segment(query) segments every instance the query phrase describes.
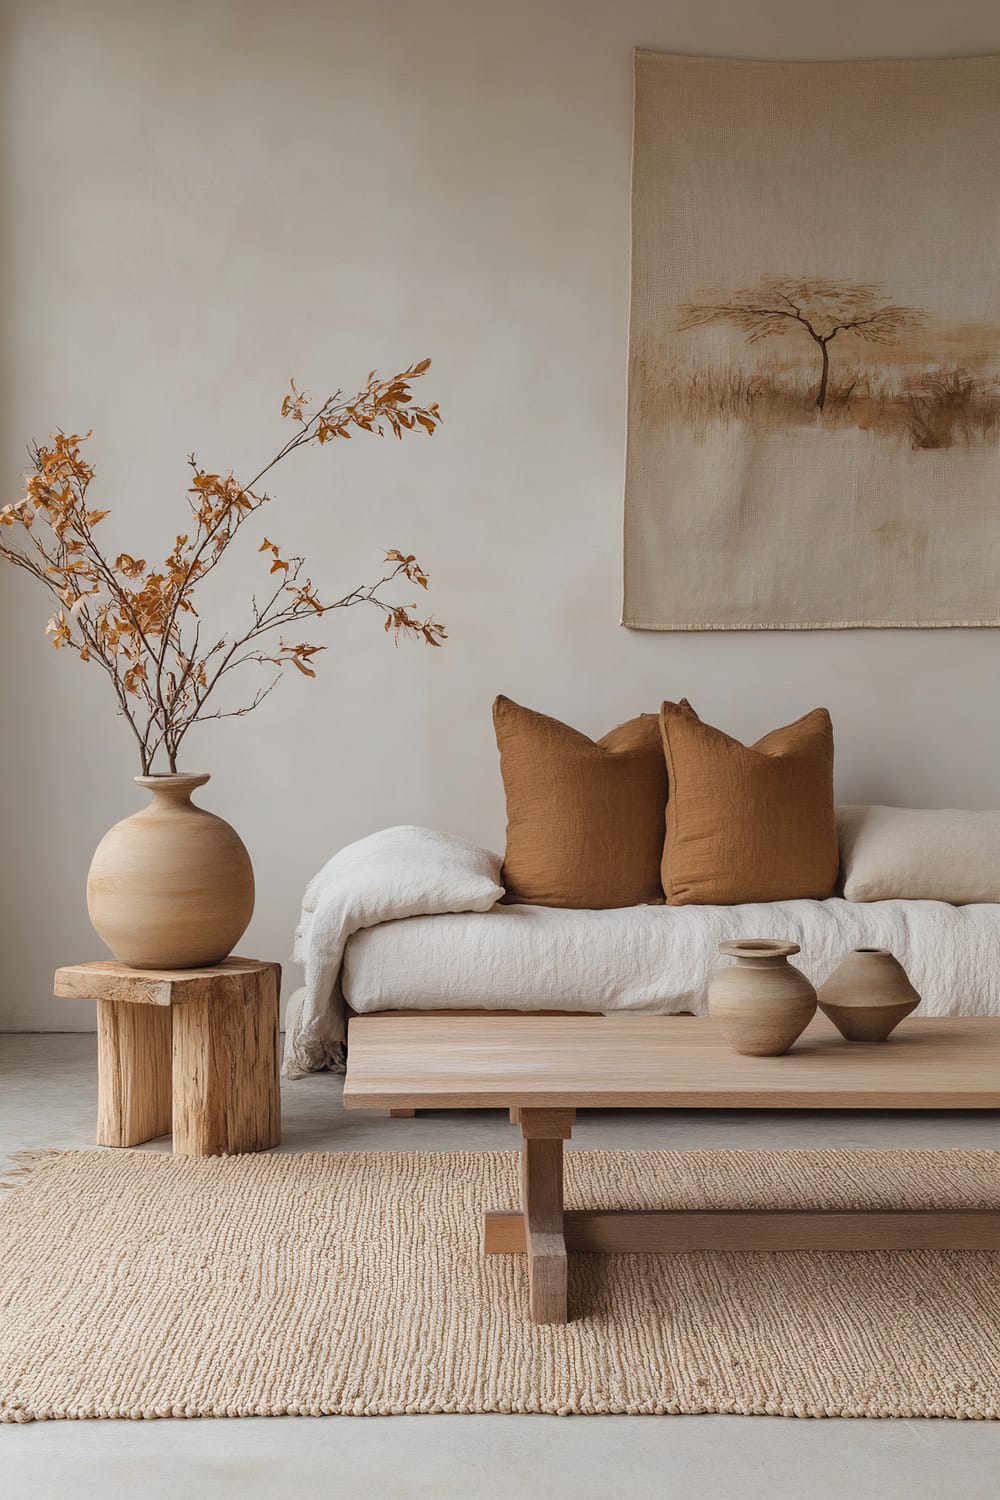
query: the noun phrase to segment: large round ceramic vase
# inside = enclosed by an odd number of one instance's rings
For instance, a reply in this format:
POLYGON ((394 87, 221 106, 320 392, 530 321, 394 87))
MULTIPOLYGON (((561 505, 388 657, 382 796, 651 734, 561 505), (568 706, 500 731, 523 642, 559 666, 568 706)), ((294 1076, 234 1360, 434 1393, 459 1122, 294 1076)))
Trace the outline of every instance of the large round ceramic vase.
POLYGON ((887 949, 859 948, 848 953, 818 991, 818 1005, 848 1041, 885 1042, 898 1023, 920 1004, 920 995, 911 984, 901 963, 887 949))
POLYGON ((798 944, 762 939, 721 942, 720 952, 737 960, 733 966, 719 971, 710 984, 708 994, 709 1014, 731 1046, 739 1053, 752 1056, 777 1056, 786 1053, 816 1013, 816 992, 804 975, 787 961, 800 950, 798 944))
POLYGON ((87 882, 90 921, 115 958, 137 969, 186 969, 214 965, 228 956, 248 925, 255 905, 252 865, 246 848, 230 824, 190 802, 192 792, 210 779, 207 774, 170 774, 135 777, 137 784, 153 793, 149 805, 114 826, 103 838, 94 855, 87 882))

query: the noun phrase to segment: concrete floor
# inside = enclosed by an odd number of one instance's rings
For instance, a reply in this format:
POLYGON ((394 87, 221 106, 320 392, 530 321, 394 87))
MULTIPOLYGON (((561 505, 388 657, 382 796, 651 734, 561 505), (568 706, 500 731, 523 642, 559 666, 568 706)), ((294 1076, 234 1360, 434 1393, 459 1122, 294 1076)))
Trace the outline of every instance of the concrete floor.
MULTIPOLYGON (((358 1494, 370 1500, 632 1500, 671 1496, 703 1500, 844 1500, 994 1500, 1000 1492, 1000 1423, 821 1421, 728 1417, 566 1418, 491 1416, 46 1423, 0 1427, 0 1500, 172 1500, 178 1496, 224 1500, 358 1494)), ((863 1146, 997 1147, 1000 1130, 994 1115, 830 1114, 699 1112, 680 1114, 590 1112, 580 1116, 573 1148, 863 1146)), ((10 1154, 25 1148, 91 1146, 95 1113, 95 1038, 83 1035, 0 1035, 0 1168, 10 1154)), ((442 1113, 399 1121, 340 1108, 340 1078, 318 1075, 283 1087, 283 1150, 512 1149, 517 1136, 499 1112, 442 1113)), ((167 1139, 140 1149, 169 1150, 167 1139)))

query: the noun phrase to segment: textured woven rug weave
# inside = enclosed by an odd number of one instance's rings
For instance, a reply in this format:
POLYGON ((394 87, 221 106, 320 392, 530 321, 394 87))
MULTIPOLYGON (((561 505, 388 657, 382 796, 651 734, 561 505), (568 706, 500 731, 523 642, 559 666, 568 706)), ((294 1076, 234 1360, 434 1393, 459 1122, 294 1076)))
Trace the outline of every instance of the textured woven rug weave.
MULTIPOLYGON (((462 1412, 628 1413, 733 1413, 802 1416, 931 1416, 996 1418, 1000 1413, 1000 1252, 906 1252, 571 1256, 571 1324, 538 1327, 527 1321, 525 1257, 480 1254, 480 1211, 516 1203, 517 1166, 514 1154, 358 1153, 183 1159, 160 1154, 98 1151, 60 1154, 41 1162, 0 1204, 0 1418, 7 1419, 462 1412)), ((567 1155, 567 1205, 603 1207, 996 1206, 1000 1197, 1000 1153, 960 1152, 572 1152, 567 1155)))

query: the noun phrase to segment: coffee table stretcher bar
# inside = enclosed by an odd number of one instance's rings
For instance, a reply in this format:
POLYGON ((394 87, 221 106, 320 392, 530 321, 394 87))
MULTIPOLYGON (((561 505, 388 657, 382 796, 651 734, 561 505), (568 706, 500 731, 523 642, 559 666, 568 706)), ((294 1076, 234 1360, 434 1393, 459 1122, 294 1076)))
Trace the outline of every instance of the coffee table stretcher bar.
MULTIPOLYGON (((497 1107, 505 1093, 545 1095, 545 1105, 511 1104, 510 1116, 521 1132, 521 1210, 484 1213, 483 1249, 486 1254, 527 1253, 530 1318, 539 1323, 567 1322, 567 1251, 664 1254, 706 1250, 783 1250, 1000 1249, 1000 1209, 871 1210, 563 1210, 563 1150, 575 1120, 575 1108, 551 1103, 552 1096, 575 1089, 582 1107, 712 1106, 859 1107, 1000 1108, 1000 1018, 920 1018, 903 1023, 906 1042, 923 1041, 932 1053, 896 1044, 895 1065, 887 1044, 841 1044, 825 1021, 814 1022, 797 1068, 787 1059, 742 1059, 728 1051, 704 1018, 607 1018, 605 1063, 618 1077, 608 1086, 606 1070, 597 1097, 550 1025, 529 1017, 501 1028, 496 1018, 433 1018, 408 1018, 394 1032, 395 1018, 351 1020, 345 1107, 497 1107), (701 1056, 708 1084, 674 1082, 685 1074, 685 1063, 674 1056, 674 1078, 647 1084, 658 1072, 649 1044, 670 1039, 663 1026, 685 1028, 677 1037, 701 1056), (853 1067, 888 1078, 878 1105, 861 1080, 849 1078, 853 1067), (940 1072, 970 1069, 963 1092, 933 1066, 934 1042, 939 1042, 940 1072), (753 1080, 766 1079, 769 1087, 755 1089, 753 1080), (827 1045, 841 1053, 833 1060, 827 1045)), ((601 1038, 588 1028, 586 1054, 594 1047, 594 1073, 600 1076, 601 1038)), ((573 1041, 573 1024, 563 1022, 563 1040, 573 1041)))
POLYGON ((98 1032, 98 1146, 129 1146, 173 1132, 173 1153, 193 1157, 265 1150, 280 1143, 278 1002, 280 978, 279 965, 233 957, 212 968, 170 971, 136 970, 112 960, 65 967, 56 971, 54 992, 57 997, 96 999, 98 1032))
POLYGON ((511 1121, 521 1126, 521 1211, 486 1211, 483 1222, 483 1251, 487 1254, 528 1253, 529 1313, 535 1323, 567 1322, 567 1252, 668 1254, 697 1251, 879 1250, 914 1249, 992 1250, 1000 1248, 1000 1210, 643 1210, 563 1210, 563 1142, 570 1137, 574 1118, 573 1110, 511 1108, 511 1121))

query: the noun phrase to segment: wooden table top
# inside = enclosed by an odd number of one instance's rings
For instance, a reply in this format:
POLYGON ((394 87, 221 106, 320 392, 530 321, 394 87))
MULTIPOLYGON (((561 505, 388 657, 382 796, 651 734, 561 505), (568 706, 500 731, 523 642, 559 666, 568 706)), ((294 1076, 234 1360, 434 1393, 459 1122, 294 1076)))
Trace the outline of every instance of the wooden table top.
POLYGON ((62 967, 55 972, 54 995, 59 998, 99 1000, 124 1003, 166 1006, 212 999, 221 993, 228 993, 234 983, 273 969, 280 980, 280 966, 270 962, 230 956, 214 966, 182 970, 137 969, 111 958, 62 967))
POLYGON ((344 1105, 348 1108, 588 1108, 842 1108, 1000 1109, 1000 1017, 910 1017, 899 1026, 887 1043, 846 1043, 828 1020, 819 1014, 788 1054, 775 1058, 744 1057, 733 1051, 706 1017, 392 1014, 355 1017, 350 1022, 344 1105))

